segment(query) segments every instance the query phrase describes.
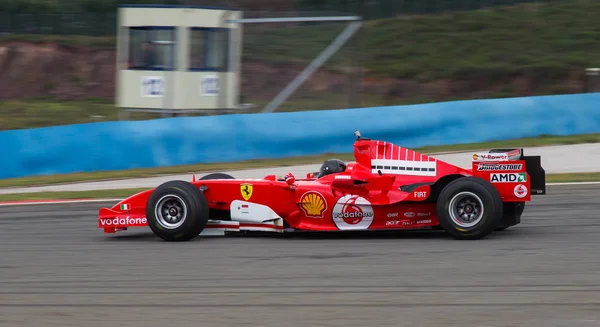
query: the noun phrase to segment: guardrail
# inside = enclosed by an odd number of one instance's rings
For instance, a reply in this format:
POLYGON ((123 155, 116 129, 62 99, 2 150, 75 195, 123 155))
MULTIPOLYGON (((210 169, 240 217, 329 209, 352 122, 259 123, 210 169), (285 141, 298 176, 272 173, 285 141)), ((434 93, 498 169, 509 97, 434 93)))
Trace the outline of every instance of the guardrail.
POLYGON ((538 136, 543 134, 570 135, 600 132, 600 93, 462 101, 400 106, 263 114, 244 114, 198 117, 170 118, 145 121, 129 121, 83 124, 0 132, 1 156, 3 161, 0 179, 27 176, 171 166, 215 162, 240 161, 254 159, 352 152, 353 131, 359 128, 365 137, 385 140, 408 147, 480 142, 538 136))

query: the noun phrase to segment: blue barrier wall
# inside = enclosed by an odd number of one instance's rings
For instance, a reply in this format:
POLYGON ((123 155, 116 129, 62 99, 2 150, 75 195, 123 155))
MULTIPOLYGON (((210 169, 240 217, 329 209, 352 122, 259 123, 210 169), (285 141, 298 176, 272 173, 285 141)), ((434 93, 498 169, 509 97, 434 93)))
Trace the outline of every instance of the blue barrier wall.
POLYGON ((10 178, 27 176, 180 165, 319 154, 329 152, 351 152, 354 139, 353 131, 358 128, 365 137, 384 140, 408 147, 478 142, 537 136, 543 134, 568 135, 600 132, 600 93, 520 98, 461 101, 414 105, 319 111, 263 114, 243 114, 201 117, 174 118, 145 121, 96 123, 0 132, 1 153, 3 161, 0 178, 10 178))

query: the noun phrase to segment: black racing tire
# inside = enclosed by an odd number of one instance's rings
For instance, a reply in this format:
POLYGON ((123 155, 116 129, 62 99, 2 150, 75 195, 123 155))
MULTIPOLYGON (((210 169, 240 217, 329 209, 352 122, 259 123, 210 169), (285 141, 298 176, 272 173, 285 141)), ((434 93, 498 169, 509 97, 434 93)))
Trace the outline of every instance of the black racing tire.
POLYGON ((462 177, 451 182, 445 186, 438 197, 436 208, 441 227, 449 234, 456 239, 465 240, 475 240, 483 238, 493 232, 495 228, 499 225, 502 218, 503 210, 502 198, 496 188, 490 183, 478 177, 462 177), (458 218, 461 206, 464 214, 474 214, 474 222, 465 222, 458 218))
POLYGON ((146 210, 146 214, 149 227, 157 236, 166 241, 175 242, 192 240, 202 232, 208 223, 209 215, 209 204, 203 192, 192 184, 184 181, 170 181, 160 185, 153 191, 148 200, 146 210), (167 219, 172 217, 181 219, 174 222, 167 219))
POLYGON ((208 174, 199 179, 200 180, 223 179, 235 179, 234 177, 228 174, 222 173, 210 173, 212 174, 208 174))
MULTIPOLYGON (((525 206, 525 202, 519 202, 519 204, 517 208, 515 213, 520 216, 521 216, 524 211, 525 206)), ((505 230, 510 227, 513 227, 511 226, 501 226, 497 228, 496 227, 495 231, 501 231, 505 230)), ((509 209, 508 213, 511 214, 510 211, 512 211, 513 206, 509 206, 504 208, 505 213, 507 208, 509 209)))

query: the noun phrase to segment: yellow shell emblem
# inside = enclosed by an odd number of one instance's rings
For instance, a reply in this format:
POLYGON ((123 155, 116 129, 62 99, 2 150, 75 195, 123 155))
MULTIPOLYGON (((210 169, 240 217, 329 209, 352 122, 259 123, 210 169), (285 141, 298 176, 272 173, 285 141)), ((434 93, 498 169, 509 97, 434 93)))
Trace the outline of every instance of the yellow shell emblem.
POLYGON ((327 205, 324 197, 320 193, 311 191, 302 195, 300 199, 300 207, 307 217, 322 218, 324 213, 327 208, 327 205))

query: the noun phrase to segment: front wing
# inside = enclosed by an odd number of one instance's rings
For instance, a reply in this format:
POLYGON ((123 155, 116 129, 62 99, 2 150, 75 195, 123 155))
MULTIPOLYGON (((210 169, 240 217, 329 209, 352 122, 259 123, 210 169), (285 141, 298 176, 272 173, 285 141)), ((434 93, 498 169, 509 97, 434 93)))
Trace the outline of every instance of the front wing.
MULTIPOLYGON (((205 228, 199 236, 219 236, 223 235, 227 232, 254 231, 263 232, 272 232, 279 233, 283 232, 283 225, 277 220, 266 222, 246 222, 218 220, 209 220, 205 228)), ((148 227, 147 217, 143 214, 132 214, 125 211, 103 208, 99 210, 98 228, 103 228, 104 233, 115 233, 119 231, 123 231, 133 227, 148 227)))

